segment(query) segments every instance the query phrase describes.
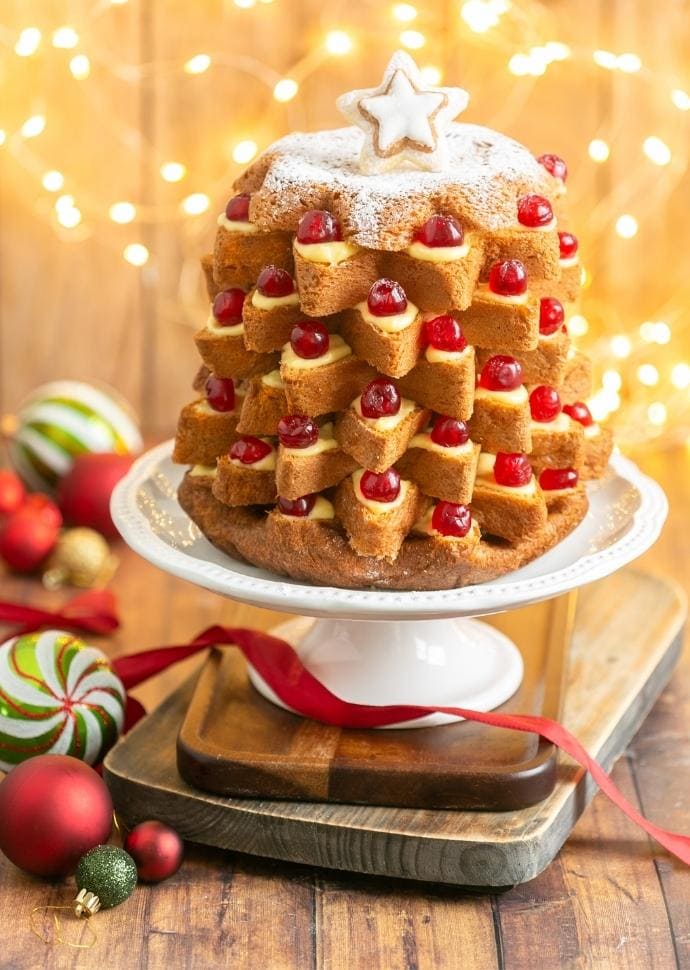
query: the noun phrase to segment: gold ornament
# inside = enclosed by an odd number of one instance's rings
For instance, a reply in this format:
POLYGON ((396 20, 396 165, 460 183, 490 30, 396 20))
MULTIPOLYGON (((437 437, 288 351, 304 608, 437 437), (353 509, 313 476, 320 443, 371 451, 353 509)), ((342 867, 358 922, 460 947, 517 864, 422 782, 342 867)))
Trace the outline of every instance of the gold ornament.
POLYGON ((47 589, 57 589, 67 584, 83 588, 101 587, 107 584, 117 568, 118 559, 111 552, 107 542, 99 532, 85 527, 66 529, 62 532, 50 557, 47 568, 43 575, 43 582, 47 589))

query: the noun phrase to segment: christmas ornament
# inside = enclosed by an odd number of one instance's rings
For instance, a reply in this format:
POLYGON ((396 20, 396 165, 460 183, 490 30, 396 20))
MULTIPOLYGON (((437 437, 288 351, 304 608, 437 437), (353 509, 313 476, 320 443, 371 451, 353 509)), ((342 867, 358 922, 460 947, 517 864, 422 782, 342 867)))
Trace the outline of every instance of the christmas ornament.
POLYGON ((139 878, 148 882, 159 882, 173 875, 179 868, 182 862, 184 849, 182 840, 175 830, 157 820, 149 820, 139 824, 132 829, 125 840, 124 847, 135 861, 139 878))
POLYGON ((22 761, 48 753, 73 756, 89 764, 98 763, 117 739, 123 728, 125 707, 125 689, 101 651, 62 631, 49 630, 42 633, 32 633, 13 638, 0 646, 0 769, 9 771, 22 761))
POLYGON ((53 500, 43 493, 36 493, 27 494, 20 511, 34 514, 58 529, 63 525, 63 519, 61 511, 53 500))
POLYGON ((37 569, 54 547, 58 536, 58 527, 32 510, 20 509, 7 519, 0 529, 0 556, 9 567, 19 572, 31 572, 37 569))
POLYGON ((131 466, 133 459, 130 455, 103 453, 105 454, 86 454, 77 456, 71 469, 61 481, 58 490, 58 500, 67 520, 76 525, 88 526, 109 537, 115 537, 119 535, 110 515, 110 498, 115 485, 124 476, 131 466))
POLYGON ((25 490, 21 480, 13 471, 6 469, 0 469, 0 516, 10 515, 19 509, 25 498, 25 490))
POLYGON ((89 917, 101 909, 111 908, 123 902, 132 894, 137 882, 137 867, 131 856, 124 850, 116 846, 103 844, 94 847, 79 860, 75 875, 75 879, 79 892, 75 900, 75 915, 89 917))
POLYGON ((140 450, 142 443, 140 433, 130 408, 111 391, 102 390, 83 382, 64 380, 47 384, 37 388, 21 406, 14 422, 14 429, 6 420, 10 435, 9 451, 13 465, 27 484, 37 490, 52 489, 69 470, 76 456, 86 452, 113 452, 127 454, 140 450))
POLYGON ((66 584, 87 588, 106 585, 117 567, 117 558, 112 554, 106 541, 100 533, 88 528, 75 528, 66 530, 60 535, 43 574, 43 584, 50 589, 56 589, 66 584))
POLYGON ((106 785, 95 771, 79 760, 62 755, 40 755, 18 766, 0 784, 0 850, 18 867, 35 875, 47 877, 61 876, 74 871, 83 854, 109 838, 112 825, 112 801, 106 785))

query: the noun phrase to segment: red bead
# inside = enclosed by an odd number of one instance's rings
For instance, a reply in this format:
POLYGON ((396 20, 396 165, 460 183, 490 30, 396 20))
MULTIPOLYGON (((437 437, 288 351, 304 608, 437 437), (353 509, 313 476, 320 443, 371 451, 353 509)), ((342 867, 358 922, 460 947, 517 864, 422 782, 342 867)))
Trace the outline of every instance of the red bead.
POLYGON ((579 244, 576 236, 569 232, 563 231, 558 232, 561 259, 568 259, 574 257, 577 253, 579 244))
POLYGON ((554 387, 544 385, 540 385, 533 390, 530 395, 530 407, 532 419, 537 422, 547 423, 555 419, 561 411, 561 401, 558 393, 554 387))
POLYGON ((497 483, 504 486, 517 487, 528 484, 532 476, 532 468, 527 456, 521 453, 502 453, 498 452, 494 466, 494 477, 497 483))
POLYGON ((228 220, 233 221, 244 222, 249 221, 249 210, 250 196, 247 192, 234 196, 227 204, 225 213, 228 220))
POLYGON ((384 278, 375 282, 370 289, 367 301, 368 308, 372 315, 379 317, 395 315, 402 313, 406 310, 408 303, 405 292, 400 284, 392 280, 384 278))
POLYGON ((123 847, 136 862, 138 878, 147 882, 159 882, 173 875, 179 868, 182 862, 184 851, 182 839, 174 829, 157 820, 149 820, 136 825, 127 835, 123 847))
POLYGON ((360 400, 363 417, 374 419, 399 413, 401 403, 401 396, 395 384, 387 378, 379 377, 370 382, 363 391, 360 400))
MULTIPOLYGON (((115 485, 127 473, 133 462, 133 456, 110 453, 101 454, 84 454, 76 456, 72 467, 60 482, 58 490, 58 502, 65 517, 70 523, 95 529, 105 536, 111 538, 119 537, 119 533, 112 520, 110 512, 110 499, 115 485)), ((48 507, 44 505, 43 514, 50 514, 48 507)))
POLYGON ((518 214, 518 220, 520 224, 532 228, 547 226, 553 219, 553 212, 550 202, 545 197, 534 194, 524 196, 518 200, 517 210, 518 214))
POLYGON ((459 322, 450 315, 442 315, 424 322, 424 333, 426 342, 435 349, 448 352, 463 352, 467 346, 467 342, 464 336, 459 322))
POLYGON ((567 404, 563 406, 563 411, 580 424, 585 427, 591 426, 594 422, 592 415, 587 405, 583 402, 576 402, 572 404, 567 404))
POLYGON ((578 472, 574 469, 570 467, 558 469, 548 468, 543 470, 539 478, 539 483, 542 489, 547 491, 564 489, 577 487, 578 479, 578 472))
POLYGON ((277 505, 279 509, 284 515, 296 517, 304 517, 308 516, 314 507, 317 496, 316 494, 309 494, 293 500, 287 499, 279 496, 277 505))
POLYGON ((444 447, 456 447, 465 444, 469 439, 469 430, 466 422, 447 416, 438 416, 434 422, 430 436, 433 442, 444 447))
POLYGON ((488 283, 491 291, 497 294, 507 296, 519 296, 527 291, 527 275, 523 264, 519 260, 510 259, 493 264, 490 271, 488 283))
POLYGON ((212 374, 207 379, 205 383, 205 390, 206 398, 210 407, 214 410, 220 412, 226 412, 233 411, 235 407, 235 390, 232 378, 221 378, 212 374))
MULTIPOLYGON (((34 493, 27 496, 20 511, 33 514, 41 518, 56 529, 60 529, 63 523, 63 516, 56 503, 43 493, 34 493)), ((110 486, 108 493, 108 501, 113 487, 117 480, 125 474, 132 462, 131 456, 107 455, 107 458, 125 459, 127 464, 118 468, 119 473, 110 486)), ((65 480, 74 476, 74 464, 65 477, 60 481, 59 492, 61 504, 63 493, 67 490, 63 487, 65 480)), ((99 483, 97 479, 83 488, 87 489, 92 488, 97 492, 99 483)), ((86 523, 76 522, 75 524, 81 525, 86 523)), ((83 455, 79 458, 84 459, 87 455, 83 455)), ((80 462, 78 468, 84 463, 80 462)), ((103 456, 99 452, 99 457, 103 456)), ((90 459, 93 455, 88 455, 90 459)))
POLYGON ((293 327, 290 338, 292 348, 296 355, 304 359, 315 359, 326 354, 329 348, 330 340, 329 332, 325 325, 318 321, 312 321, 302 320, 293 327))
POLYGON ((230 449, 229 454, 230 458, 238 461, 244 465, 251 465, 257 463, 268 455, 272 450, 271 445, 259 438, 254 436, 247 435, 234 442, 230 449))
POLYGON ((467 506, 444 501, 439 501, 433 510, 431 523, 433 528, 442 535, 463 538, 469 533, 472 522, 471 512, 467 506))
POLYGON ((294 449, 302 449, 311 446, 319 439, 319 428, 313 419, 306 415, 294 414, 282 417, 278 424, 278 435, 280 442, 284 447, 294 449))
POLYGON ((232 288, 218 293, 214 299, 212 309, 213 315, 216 321, 224 326, 236 325, 242 321, 243 306, 246 294, 242 289, 236 288, 232 288))
POLYGON ((286 270, 271 264, 262 269, 257 280, 256 288, 260 294, 268 298, 277 298, 290 295, 295 292, 295 285, 292 276, 286 270))
POLYGON ((297 242, 307 245, 342 240, 342 232, 340 224, 333 214, 325 210, 310 210, 304 214, 300 220, 297 231, 297 242))
POLYGON ((566 163, 560 156, 550 153, 546 153, 537 157, 537 161, 554 177, 566 182, 568 171, 566 163))
POLYGON ((555 332, 563 324, 564 318, 564 307, 558 299, 551 297, 545 297, 540 300, 539 332, 544 335, 549 335, 555 332))
POLYGON ((516 359, 507 355, 495 355, 488 359, 482 369, 479 382, 480 386, 488 390, 501 391, 509 391, 518 388, 522 383, 522 367, 516 359))
POLYGON ((10 515, 16 511, 23 503, 26 495, 24 486, 18 475, 10 470, 6 469, 0 469, 0 516, 10 515))
POLYGON ((57 540, 59 528, 35 512, 21 508, 5 521, 0 532, 0 556, 11 569, 20 572, 31 572, 37 569, 52 550, 57 540))
POLYGON ((368 470, 363 473, 360 482, 360 488, 364 497, 370 500, 385 503, 393 502, 398 496, 400 492, 400 476, 395 468, 390 468, 382 473, 377 473, 368 470))
POLYGON ((414 235, 414 239, 431 248, 463 246, 464 238, 464 232, 461 226, 453 216, 437 214, 431 217, 414 235))

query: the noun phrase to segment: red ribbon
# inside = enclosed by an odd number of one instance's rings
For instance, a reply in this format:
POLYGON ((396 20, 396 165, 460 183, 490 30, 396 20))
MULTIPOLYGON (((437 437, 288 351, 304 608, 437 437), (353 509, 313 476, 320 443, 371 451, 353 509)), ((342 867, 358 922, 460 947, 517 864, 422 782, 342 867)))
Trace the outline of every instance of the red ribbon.
POLYGON ((0 622, 21 624, 12 632, 11 636, 22 635, 46 627, 64 628, 102 635, 108 634, 118 628, 119 622, 116 613, 116 599, 110 590, 90 590, 69 600, 61 610, 51 611, 6 601, 0 601, 0 622))
POLYGON ((304 716, 335 726, 354 728, 380 727, 434 713, 450 714, 495 727, 537 734, 565 752, 592 775, 602 792, 628 817, 678 859, 690 866, 690 837, 663 829, 644 818, 623 795, 600 764, 590 756, 577 739, 560 723, 540 716, 483 712, 447 706, 391 705, 381 707, 351 703, 333 694, 304 667, 294 649, 286 642, 267 633, 246 629, 215 626, 207 629, 188 644, 163 647, 114 660, 115 669, 127 688, 135 686, 154 674, 211 646, 236 646, 263 679, 283 702, 304 716))

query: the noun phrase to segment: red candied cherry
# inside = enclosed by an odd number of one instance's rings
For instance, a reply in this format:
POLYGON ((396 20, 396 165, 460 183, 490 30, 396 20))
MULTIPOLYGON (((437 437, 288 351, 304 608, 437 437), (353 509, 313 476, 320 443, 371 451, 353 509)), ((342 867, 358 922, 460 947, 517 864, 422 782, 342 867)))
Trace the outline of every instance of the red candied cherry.
POLYGON ((527 291, 527 276, 525 268, 521 261, 514 259, 510 259, 494 263, 490 270, 488 284, 491 291, 497 294, 505 296, 519 296, 527 291))
POLYGON ((562 304, 558 299, 551 297, 544 297, 540 301, 539 332, 544 335, 549 335, 554 333, 564 323, 564 309, 562 304))
POLYGON ((401 403, 401 396, 395 384, 387 378, 379 377, 370 382, 364 389, 360 399, 362 415, 367 418, 378 418, 399 413, 401 403))
POLYGON ((442 535, 462 538, 466 536, 470 530, 472 522, 471 512, 466 505, 452 503, 447 501, 439 501, 433 510, 431 523, 433 528, 442 535))
POLYGON ((437 214, 428 219, 423 226, 414 233, 414 239, 426 246, 432 248, 461 246, 464 242, 464 232, 462 227, 452 215, 437 214))
POLYGON ((532 477, 532 467, 526 455, 521 453, 503 453, 499 452, 496 456, 494 467, 494 478, 498 484, 511 487, 523 486, 529 483, 532 477))
POLYGON ((518 388, 522 382, 522 366, 514 357, 506 355, 494 355, 486 361, 482 369, 478 385, 488 390, 499 391, 509 391, 518 388))
POLYGON ((317 495, 313 493, 291 500, 279 496, 277 504, 280 511, 285 515, 295 517, 307 517, 314 507, 316 501, 317 495))
POLYGON ((378 473, 368 470, 363 473, 360 482, 360 489, 365 498, 374 501, 385 503, 393 502, 398 496, 400 492, 400 476, 395 468, 390 468, 382 473, 378 473))
POLYGON ((256 287, 259 293, 264 296, 270 298, 276 298, 290 295, 295 292, 295 286, 294 281, 290 273, 283 269, 272 264, 269 264, 262 269, 257 280, 256 287))
POLYGON ((547 468, 543 470, 539 478, 539 483, 542 489, 547 491, 574 488, 578 482, 578 473, 573 467, 555 469, 553 468, 547 468))
POLYGON ((571 404, 567 404, 563 406, 563 411, 573 419, 585 427, 591 426, 594 422, 593 417, 588 407, 584 402, 579 401, 571 404))
POLYGON ((537 422, 547 423, 555 419, 561 411, 562 407, 560 398, 558 393, 554 387, 546 385, 539 385, 530 393, 530 407, 532 419, 537 422))
POLYGON ((216 411, 223 412, 228 412, 234 410, 235 404, 235 392, 234 383, 231 378, 221 378, 211 374, 206 380, 204 387, 207 401, 211 408, 216 411))
POLYGON ((228 220, 232 221, 245 222, 249 221, 249 210, 250 196, 247 192, 234 196, 227 204, 225 213, 228 220))
POLYGON ((577 253, 579 244, 576 236, 570 232, 564 231, 559 231, 558 233, 561 259, 568 259, 574 257, 577 253))
POLYGON ((427 320, 424 325, 424 336, 427 344, 438 350, 449 352, 463 352, 467 346, 467 342, 462 331, 460 324, 456 319, 449 315, 443 315, 427 320))
POLYGON ((331 212, 324 210, 310 210, 303 215, 299 222, 296 237, 298 242, 307 245, 337 241, 342 241, 342 230, 339 222, 331 212))
POLYGON ((519 198, 517 206, 518 220, 521 225, 532 228, 542 227, 547 225, 553 220, 553 212, 549 200, 542 196, 535 194, 531 194, 519 198))
POLYGON ((230 458, 238 461, 244 465, 251 465, 257 463, 268 455, 272 450, 271 445, 259 438, 254 436, 248 435, 241 438, 231 446, 229 454, 230 458))
POLYGON ((537 157, 537 161, 554 177, 559 179, 564 182, 567 180, 568 171, 566 162, 562 158, 555 154, 551 153, 546 153, 537 157))
POLYGON ((330 338, 329 332, 324 324, 318 321, 302 320, 293 327, 290 338, 290 343, 296 355, 304 359, 313 359, 323 356, 329 350, 330 338))
POLYGON ((242 321, 243 306, 246 294, 242 289, 236 288, 232 288, 218 293, 214 299, 212 310, 215 320, 219 323, 225 326, 235 325, 242 321))
POLYGON ((465 444, 469 439, 469 430, 466 422, 447 416, 441 415, 435 419, 430 436, 432 441, 437 444, 444 447, 456 447, 465 444))
POLYGON ((390 279, 383 278, 376 281, 370 289, 367 301, 368 308, 372 315, 379 317, 396 315, 402 313, 406 310, 408 303, 404 289, 400 284, 390 279))
POLYGON ((299 414, 285 415, 279 421, 277 430, 279 439, 282 445, 287 448, 298 449, 306 448, 314 444, 319 436, 319 429, 315 421, 310 416, 299 414))

